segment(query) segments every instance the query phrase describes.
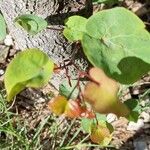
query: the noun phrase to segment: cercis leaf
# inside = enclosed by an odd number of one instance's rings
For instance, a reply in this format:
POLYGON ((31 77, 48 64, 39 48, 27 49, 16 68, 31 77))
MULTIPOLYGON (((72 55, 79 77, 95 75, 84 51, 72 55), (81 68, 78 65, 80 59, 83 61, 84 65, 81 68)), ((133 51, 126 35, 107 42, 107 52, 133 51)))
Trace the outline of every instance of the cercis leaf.
POLYGON ((110 142, 112 138, 112 133, 114 130, 112 125, 106 121, 102 119, 98 118, 97 120, 95 119, 82 118, 81 121, 81 125, 83 129, 85 132, 90 134, 90 137, 93 142, 98 144, 102 146, 107 146, 110 142))
MULTIPOLYGON (((76 99, 79 93, 79 88, 78 90, 77 85, 78 81, 76 80, 70 80, 71 84, 71 86, 68 81, 69 80, 64 80, 60 86, 59 87, 59 91, 60 95, 63 95, 67 97, 68 99, 68 97, 72 99, 76 99)), ((83 85, 81 82, 80 85, 81 89, 83 89, 83 85)))
POLYGON ((111 129, 113 129, 112 125, 106 122, 98 122, 98 124, 93 124, 91 131, 90 137, 93 142, 98 144, 104 147, 108 145, 110 142, 112 138, 112 134, 113 130, 111 129))
POLYGON ((6 35, 6 24, 3 16, 0 14, 0 41, 4 39, 6 35))
POLYGON ((96 112, 96 117, 92 118, 81 118, 81 125, 83 130, 87 133, 91 133, 91 131, 92 125, 97 123, 97 121, 103 123, 105 123, 107 119, 106 120, 106 115, 101 114, 97 113, 96 112))
POLYGON ((118 7, 112 9, 100 11, 89 18, 86 24, 86 33, 84 33, 81 40, 84 52, 88 59, 94 66, 102 68, 106 73, 106 74, 115 79, 121 83, 125 84, 129 84, 134 82, 138 80, 139 78, 150 70, 150 49, 149 51, 150 43, 150 34, 145 30, 145 26, 143 22, 134 14, 127 9, 118 7), (128 20, 128 23, 125 21, 128 20))
POLYGON ((83 118, 81 120, 81 125, 83 130, 87 133, 91 133, 91 127, 94 121, 93 119, 83 118))
POLYGON ((32 14, 24 14, 26 15, 22 15, 18 17, 15 19, 15 23, 19 25, 26 30, 29 34, 34 35, 38 33, 42 30, 46 28, 48 24, 47 25, 47 21, 40 17, 32 14))
POLYGON ((66 26, 63 32, 64 36, 70 41, 76 41, 81 40, 84 32, 85 32, 86 28, 87 19, 83 17, 79 16, 71 16, 73 17, 69 17, 65 24, 66 26))
POLYGON ((15 58, 11 61, 6 70, 5 74, 5 78, 4 80, 5 86, 7 93, 7 100, 9 100, 9 101, 20 92, 24 89, 28 87, 32 87, 36 88, 41 87, 48 83, 53 71, 54 65, 53 61, 43 52, 38 49, 28 49, 24 51, 18 53, 15 58))

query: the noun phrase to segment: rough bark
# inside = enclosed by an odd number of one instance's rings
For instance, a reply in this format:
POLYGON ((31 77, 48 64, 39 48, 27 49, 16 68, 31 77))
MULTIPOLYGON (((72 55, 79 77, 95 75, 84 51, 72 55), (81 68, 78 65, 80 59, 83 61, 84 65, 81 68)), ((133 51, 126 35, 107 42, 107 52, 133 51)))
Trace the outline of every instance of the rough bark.
MULTIPOLYGON (((67 43, 65 39, 63 37, 61 32, 57 30, 49 29, 47 29, 41 32, 35 36, 32 36, 28 34, 23 30, 15 26, 14 21, 15 18, 20 15, 30 13, 35 14, 42 17, 46 19, 52 27, 53 28, 62 28, 64 21, 64 19, 71 15, 77 14, 89 16, 92 8, 91 1, 92 0, 1 0, 0 3, 0 9, 2 13, 3 14, 7 24, 9 33, 13 38, 15 42, 15 46, 19 49, 31 48, 36 47, 41 49, 47 53, 55 62, 56 63, 60 63, 64 60, 69 58, 70 59, 71 59, 74 49, 73 49, 71 44, 67 43)), ((87 64, 83 57, 78 55, 77 59, 75 60, 82 68, 86 68, 87 64)), ((62 72, 53 80, 55 85, 59 82, 62 77, 64 73, 65 72, 62 72)), ((70 67, 69 72, 74 72, 74 71, 73 67, 70 67)))

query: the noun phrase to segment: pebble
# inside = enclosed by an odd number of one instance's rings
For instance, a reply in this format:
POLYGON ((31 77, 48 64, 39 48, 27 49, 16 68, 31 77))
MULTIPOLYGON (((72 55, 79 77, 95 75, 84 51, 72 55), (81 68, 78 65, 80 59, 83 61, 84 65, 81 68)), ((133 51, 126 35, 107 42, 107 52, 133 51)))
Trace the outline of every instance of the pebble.
POLYGON ((6 46, 10 46, 14 45, 12 37, 9 35, 7 35, 4 41, 4 43, 6 46))
POLYGON ((127 127, 127 130, 130 131, 136 131, 143 127, 144 125, 144 121, 141 119, 140 118, 137 122, 137 123, 131 121, 131 123, 130 121, 127 127))
POLYGON ((148 147, 146 142, 139 139, 140 140, 136 140, 133 142, 135 149, 136 150, 148 150, 148 147))
POLYGON ((41 97, 36 101, 39 103, 44 103, 45 101, 45 99, 41 97))
POLYGON ((107 119, 106 117, 108 123, 111 123, 117 120, 117 116, 115 114, 111 113, 107 115, 107 119))
POLYGON ((140 103, 143 108, 146 104, 147 103, 143 100, 144 101, 140 101, 142 102, 140 103))
POLYGON ((0 76, 4 74, 4 70, 0 69, 0 76))
POLYGON ((150 115, 148 113, 144 112, 143 112, 142 111, 141 116, 144 120, 145 124, 146 123, 150 121, 150 115))

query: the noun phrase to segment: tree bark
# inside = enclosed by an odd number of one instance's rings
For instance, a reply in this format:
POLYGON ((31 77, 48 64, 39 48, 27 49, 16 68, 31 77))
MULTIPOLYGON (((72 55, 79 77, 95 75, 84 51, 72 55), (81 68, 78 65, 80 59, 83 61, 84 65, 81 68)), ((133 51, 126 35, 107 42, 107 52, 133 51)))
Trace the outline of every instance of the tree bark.
MULTIPOLYGON (((78 14, 79 15, 83 15, 87 17, 91 15, 92 11, 92 1, 90 0, 1 0, 0 3, 0 9, 6 21, 8 29, 9 34, 13 37, 15 43, 15 47, 22 50, 26 48, 39 48, 48 54, 50 58, 52 58, 56 64, 61 63, 66 59, 71 59, 74 51, 72 44, 68 43, 63 37, 62 32, 57 30, 53 30, 52 28, 62 28, 63 26, 64 20, 68 17, 72 15, 78 14), (20 15, 25 14, 29 14, 27 13, 31 13, 42 17, 48 21, 51 26, 51 28, 47 29, 34 36, 29 35, 27 32, 15 26, 14 21, 15 18, 20 15)), ((83 54, 80 52, 76 58, 75 62, 82 68, 86 68, 87 67, 87 63, 85 59, 79 54, 83 54)), ((64 71, 62 71, 59 75, 55 76, 53 82, 57 88, 59 83, 60 79, 64 78, 64 71)), ((72 65, 70 68, 69 66, 69 72, 74 73, 74 69, 72 65)))

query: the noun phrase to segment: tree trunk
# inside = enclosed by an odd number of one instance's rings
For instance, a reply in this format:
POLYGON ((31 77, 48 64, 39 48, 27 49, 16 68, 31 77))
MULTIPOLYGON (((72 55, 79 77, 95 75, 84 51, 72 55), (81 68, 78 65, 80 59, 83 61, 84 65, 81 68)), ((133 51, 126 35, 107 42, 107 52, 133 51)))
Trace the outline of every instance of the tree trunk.
MULTIPOLYGON (((49 57, 53 59, 56 64, 60 63, 66 59, 71 59, 74 50, 72 44, 68 43, 67 42, 62 36, 62 32, 57 30, 53 30, 52 28, 61 28, 63 27, 64 19, 72 15, 78 14, 79 15, 85 15, 85 13, 87 18, 92 12, 92 0, 1 0, 0 3, 0 9, 6 21, 8 29, 9 34, 13 37, 15 44, 17 48, 22 50, 26 48, 39 48, 44 51, 49 55, 49 57), (29 13, 35 14, 42 17, 48 21, 51 26, 51 28, 45 30, 34 36, 29 35, 27 32, 15 26, 14 21, 14 19, 18 16, 24 14, 26 14, 29 13)), ((86 68, 87 64, 86 60, 81 56, 76 58, 75 62, 82 68, 86 68)), ((63 78, 64 74, 63 70, 59 75, 55 76, 53 82, 55 86, 59 84, 60 78, 63 78)), ((74 72, 74 69, 72 65, 70 68, 69 66, 69 72, 74 72)), ((82 53, 78 54, 79 55, 82 53)))

